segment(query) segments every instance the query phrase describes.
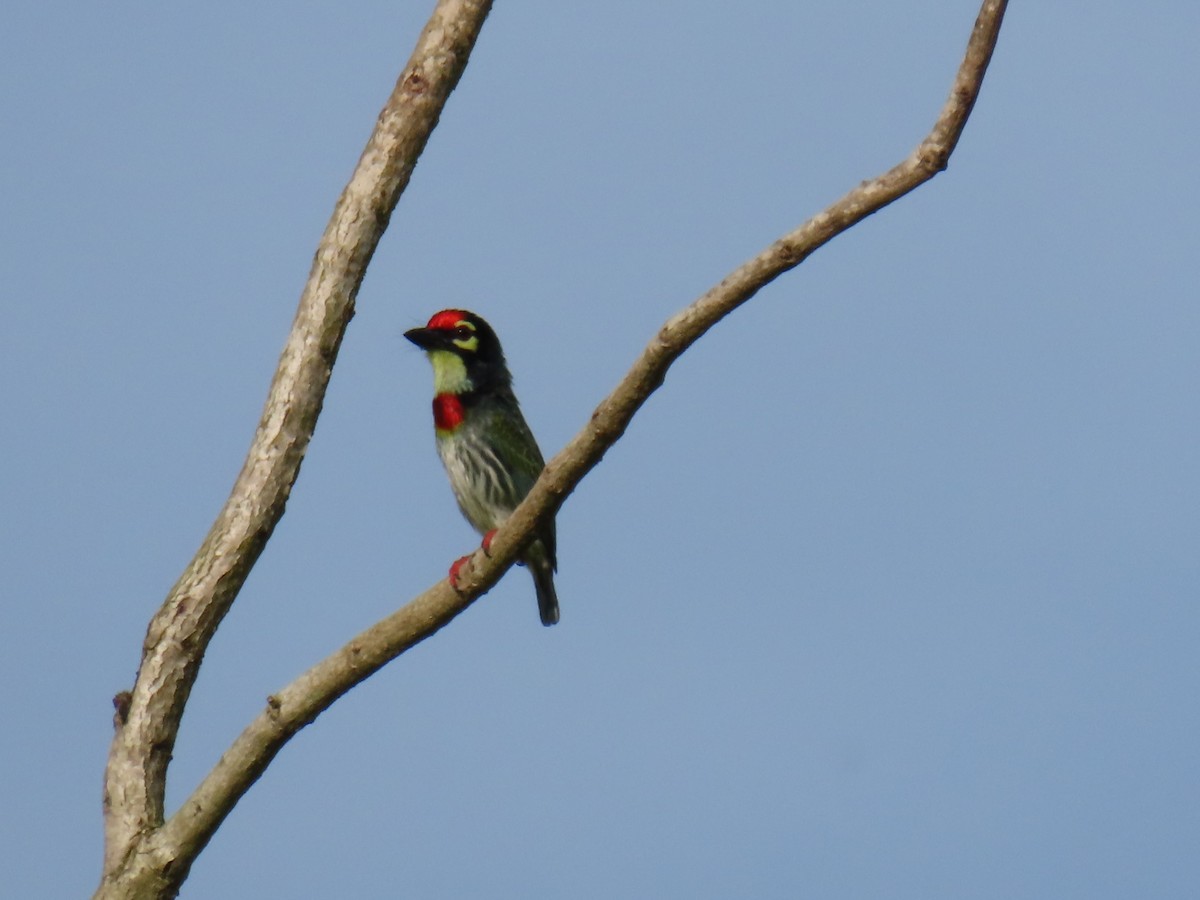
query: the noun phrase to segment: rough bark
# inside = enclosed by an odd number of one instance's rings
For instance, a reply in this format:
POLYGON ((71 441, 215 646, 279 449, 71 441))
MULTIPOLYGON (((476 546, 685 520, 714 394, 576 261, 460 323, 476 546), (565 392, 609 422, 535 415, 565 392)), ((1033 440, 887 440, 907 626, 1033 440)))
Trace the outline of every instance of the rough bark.
POLYGON ((186 703, 207 647, 280 518, 316 424, 334 362, 366 267, 445 103, 459 79, 492 3, 482 0, 440 0, 426 26, 335 209, 321 241, 249 453, 229 497, 197 553, 150 622, 134 687, 118 697, 116 730, 105 775, 105 871, 96 897, 172 897, 216 823, 210 821, 174 845, 161 839, 166 772, 186 703))
POLYGON ((754 257, 665 323, 611 394, 595 409, 585 427, 549 464, 528 497, 493 538, 489 555, 477 552, 459 574, 459 591, 442 581, 361 634, 273 696, 176 813, 162 821, 166 770, 186 700, 209 641, 281 516, 317 418, 336 353, 368 261, 446 99, 460 76, 490 3, 443 0, 431 18, 334 213, 318 251, 252 447, 230 497, 201 548, 150 624, 134 690, 118 697, 116 730, 105 781, 106 850, 104 874, 97 898, 175 897, 196 855, 283 745, 345 692, 450 621, 502 577, 542 518, 554 514, 568 495, 619 438, 675 360, 713 325, 834 237, 945 170, 974 105, 998 36, 1007 0, 984 1, 948 99, 930 133, 898 166, 862 184, 754 257))

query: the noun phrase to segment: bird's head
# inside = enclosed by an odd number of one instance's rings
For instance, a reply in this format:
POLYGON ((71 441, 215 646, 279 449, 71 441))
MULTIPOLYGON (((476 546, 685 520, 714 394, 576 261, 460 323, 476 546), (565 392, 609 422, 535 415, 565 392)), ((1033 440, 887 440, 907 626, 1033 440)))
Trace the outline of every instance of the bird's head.
POLYGON ((425 327, 405 331, 405 337, 426 352, 434 369, 435 393, 461 394, 510 384, 511 380, 500 343, 494 331, 486 321, 474 313, 459 309, 447 309, 434 314, 425 327))

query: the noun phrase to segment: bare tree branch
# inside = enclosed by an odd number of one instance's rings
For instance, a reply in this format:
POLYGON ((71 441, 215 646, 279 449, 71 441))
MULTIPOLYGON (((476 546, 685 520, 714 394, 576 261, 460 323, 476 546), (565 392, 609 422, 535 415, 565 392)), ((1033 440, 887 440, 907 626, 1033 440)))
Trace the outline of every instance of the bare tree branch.
POLYGON ((984 0, 949 96, 931 132, 906 159, 888 171, 860 185, 726 276, 722 281, 666 322, 612 393, 595 409, 587 426, 550 462, 530 493, 494 537, 490 546, 491 560, 479 551, 459 573, 459 586, 471 595, 495 582, 495 570, 512 559, 543 517, 557 511, 567 496, 621 436, 637 411, 662 383, 671 364, 716 323, 754 296, 760 289, 799 264, 830 240, 945 170, 976 101, 999 34, 1008 0, 984 0))
POLYGON ((275 695, 170 820, 162 824, 166 767, 185 703, 205 648, 278 520, 319 413, 326 384, 364 269, 445 101, 458 80, 490 3, 442 0, 428 24, 337 207, 320 246, 252 448, 230 498, 201 549, 151 623, 135 689, 118 704, 118 726, 106 776, 106 874, 96 897, 174 897, 195 857, 236 803, 288 740, 348 690, 453 619, 502 577, 542 518, 550 516, 623 433, 648 396, 661 384, 670 365, 713 325, 831 239, 944 170, 973 108, 999 34, 1007 0, 985 0, 949 97, 928 137, 899 165, 858 187, 750 260, 670 320, 660 330, 610 396, 597 407, 586 426, 549 464, 527 498, 494 537, 489 556, 478 551, 460 572, 458 592, 444 580, 364 632, 275 695))
POLYGON ((781 274, 795 267, 823 244, 945 169, 976 99, 999 32, 1007 0, 985 0, 948 99, 931 133, 901 164, 863 184, 741 266, 664 325, 614 391, 594 411, 587 425, 547 466, 531 493, 494 537, 489 556, 478 551, 459 573, 460 593, 443 580, 321 662, 269 699, 266 709, 247 727, 158 836, 165 846, 180 846, 212 831, 291 737, 331 705, 337 698, 409 648, 437 632, 501 578, 543 517, 554 514, 568 495, 620 437, 644 401, 661 384, 670 365, 706 331, 781 274))
POLYGON ((199 550, 149 624, 134 690, 119 696, 117 726, 105 775, 105 855, 103 880, 96 896, 174 896, 195 855, 211 835, 211 829, 193 831, 189 841, 173 846, 147 839, 162 825, 166 773, 184 708, 206 649, 284 511, 320 411, 335 358, 368 263, 446 101, 461 76, 491 4, 490 0, 439 0, 334 211, 318 249, 252 445, 230 495, 199 550))

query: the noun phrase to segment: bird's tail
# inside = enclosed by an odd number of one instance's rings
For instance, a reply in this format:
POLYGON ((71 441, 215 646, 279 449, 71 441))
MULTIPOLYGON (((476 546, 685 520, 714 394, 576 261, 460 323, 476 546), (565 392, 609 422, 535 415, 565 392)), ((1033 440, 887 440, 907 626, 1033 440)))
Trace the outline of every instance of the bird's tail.
POLYGON ((553 578, 553 565, 540 542, 536 542, 526 562, 534 580, 541 622, 545 626, 555 625, 559 620, 559 606, 553 578))

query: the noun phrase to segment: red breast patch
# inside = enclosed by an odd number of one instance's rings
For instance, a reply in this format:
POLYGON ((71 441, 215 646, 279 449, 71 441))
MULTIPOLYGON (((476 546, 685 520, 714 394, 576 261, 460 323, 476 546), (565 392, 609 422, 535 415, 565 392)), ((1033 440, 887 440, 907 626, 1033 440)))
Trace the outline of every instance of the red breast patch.
POLYGON ((462 424, 465 417, 464 409, 461 401, 457 395, 449 393, 442 393, 433 398, 433 415, 436 429, 440 431, 452 431, 462 424))

